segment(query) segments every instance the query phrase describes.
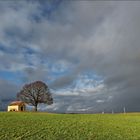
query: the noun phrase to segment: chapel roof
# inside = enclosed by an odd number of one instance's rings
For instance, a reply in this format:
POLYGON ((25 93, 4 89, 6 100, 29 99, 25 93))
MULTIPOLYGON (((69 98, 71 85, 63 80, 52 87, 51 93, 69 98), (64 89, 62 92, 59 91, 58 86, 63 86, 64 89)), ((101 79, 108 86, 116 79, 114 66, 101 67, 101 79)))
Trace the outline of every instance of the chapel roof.
POLYGON ((26 104, 22 101, 14 101, 10 103, 9 106, 16 105, 24 105, 26 104))

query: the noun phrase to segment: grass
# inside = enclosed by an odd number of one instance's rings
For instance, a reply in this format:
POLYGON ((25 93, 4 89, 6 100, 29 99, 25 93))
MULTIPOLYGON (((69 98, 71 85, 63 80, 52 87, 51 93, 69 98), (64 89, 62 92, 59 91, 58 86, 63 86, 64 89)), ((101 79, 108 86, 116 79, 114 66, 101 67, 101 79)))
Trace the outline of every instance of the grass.
POLYGON ((9 112, 1 112, 0 115, 0 140, 140 140, 140 114, 136 113, 124 114, 58 114, 36 113, 29 113, 9 112))

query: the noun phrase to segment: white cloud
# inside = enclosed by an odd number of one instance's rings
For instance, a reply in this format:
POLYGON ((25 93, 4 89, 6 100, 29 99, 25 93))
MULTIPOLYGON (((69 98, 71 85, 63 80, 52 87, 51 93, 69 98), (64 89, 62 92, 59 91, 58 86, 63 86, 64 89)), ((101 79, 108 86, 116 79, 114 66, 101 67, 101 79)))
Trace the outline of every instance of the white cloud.
POLYGON ((105 101, 103 100, 96 100, 97 103, 103 103, 105 101))

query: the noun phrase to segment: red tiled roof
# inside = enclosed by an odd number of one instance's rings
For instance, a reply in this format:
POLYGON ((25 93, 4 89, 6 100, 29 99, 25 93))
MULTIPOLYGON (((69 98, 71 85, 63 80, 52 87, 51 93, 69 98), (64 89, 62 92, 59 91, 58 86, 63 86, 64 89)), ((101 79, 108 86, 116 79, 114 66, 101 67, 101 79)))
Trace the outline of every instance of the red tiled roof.
POLYGON ((14 101, 10 103, 10 106, 15 105, 21 105, 26 104, 24 102, 20 101, 14 101))

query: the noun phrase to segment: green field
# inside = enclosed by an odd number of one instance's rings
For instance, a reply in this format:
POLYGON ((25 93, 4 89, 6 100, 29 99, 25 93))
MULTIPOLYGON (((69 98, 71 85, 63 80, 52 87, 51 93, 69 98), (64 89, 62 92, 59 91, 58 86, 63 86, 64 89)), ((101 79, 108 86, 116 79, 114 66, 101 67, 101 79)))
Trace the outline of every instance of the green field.
POLYGON ((140 140, 140 114, 89 114, 91 115, 85 114, 58 114, 36 113, 20 113, 16 112, 12 113, 2 112, 0 114, 0 140, 140 140))

